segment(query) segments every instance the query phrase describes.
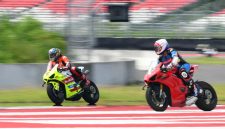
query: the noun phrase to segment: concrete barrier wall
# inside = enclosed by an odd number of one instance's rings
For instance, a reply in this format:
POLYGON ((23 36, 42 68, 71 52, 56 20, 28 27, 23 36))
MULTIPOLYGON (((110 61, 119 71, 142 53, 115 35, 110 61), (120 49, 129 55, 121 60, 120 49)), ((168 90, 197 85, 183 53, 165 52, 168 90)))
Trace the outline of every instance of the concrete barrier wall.
MULTIPOLYGON (((134 76, 135 70, 134 61, 120 61, 116 62, 109 62, 87 63, 76 63, 72 65, 79 66, 85 66, 85 68, 90 70, 90 74, 87 76, 93 81, 100 86, 111 85, 123 85, 131 82, 135 80, 135 74, 134 76)), ((0 64, 1 69, 0 80, 0 88, 3 89, 11 87, 9 88, 15 88, 29 86, 41 86, 43 82, 42 77, 46 69, 47 64, 0 64)))
POLYGON ((0 64, 1 69, 0 80, 0 87, 1 89, 6 88, 15 88, 23 86, 31 86, 31 85, 35 86, 39 85, 38 86, 42 84, 42 76, 46 69, 46 65, 48 64, 0 64))
POLYGON ((135 65, 134 61, 121 61, 119 62, 110 62, 96 63, 92 64, 92 70, 93 72, 91 77, 97 82, 102 85, 123 85, 132 82, 136 81, 135 80, 135 65))
MULTIPOLYGON (((135 67, 135 62, 133 61, 119 61, 117 62, 109 62, 87 63, 76 63, 73 65, 78 66, 84 65, 86 68, 90 70, 89 78, 95 82, 98 86, 123 85, 134 82, 139 81, 143 81, 143 77, 146 72, 145 70, 136 70, 135 67)), ((0 64, 1 69, 0 80, 0 89, 13 88, 33 86, 41 86, 42 84, 42 76, 44 73, 46 69, 47 64, 0 64)), ((200 65, 198 70, 195 75, 194 78, 198 80, 202 80, 206 81, 210 83, 225 83, 225 78, 224 80, 225 74, 225 65, 200 65)))

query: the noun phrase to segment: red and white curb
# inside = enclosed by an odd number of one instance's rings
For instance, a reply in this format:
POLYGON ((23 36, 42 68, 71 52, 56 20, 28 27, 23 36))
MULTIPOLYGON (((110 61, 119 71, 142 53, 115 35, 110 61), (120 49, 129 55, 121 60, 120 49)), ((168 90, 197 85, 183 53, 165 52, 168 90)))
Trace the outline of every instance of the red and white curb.
POLYGON ((203 111, 194 106, 189 107, 177 108, 169 108, 164 112, 159 112, 153 111, 150 107, 146 106, 110 106, 78 107, 0 107, 0 128, 56 128, 72 128, 85 129, 83 128, 94 129, 98 128, 105 129, 125 129, 127 128, 132 129, 136 128, 140 129, 155 128, 159 129, 167 127, 167 128, 184 129, 190 128, 195 129, 199 129, 203 128, 206 129, 213 128, 220 129, 225 128, 225 105, 220 105, 212 111, 203 111))

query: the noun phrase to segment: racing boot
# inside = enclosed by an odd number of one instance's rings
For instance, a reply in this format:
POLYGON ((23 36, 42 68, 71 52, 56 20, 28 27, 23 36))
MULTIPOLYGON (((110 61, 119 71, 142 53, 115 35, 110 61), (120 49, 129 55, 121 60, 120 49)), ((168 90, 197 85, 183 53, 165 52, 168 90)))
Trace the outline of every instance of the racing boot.
POLYGON ((186 106, 190 106, 196 102, 198 98, 197 96, 191 96, 187 97, 185 104, 186 102, 186 106))
POLYGON ((192 88, 193 90, 192 96, 187 97, 186 101, 186 105, 189 106, 193 104, 195 104, 195 103, 198 99, 198 95, 202 93, 202 89, 199 87, 193 82, 192 86, 194 87, 192 88))

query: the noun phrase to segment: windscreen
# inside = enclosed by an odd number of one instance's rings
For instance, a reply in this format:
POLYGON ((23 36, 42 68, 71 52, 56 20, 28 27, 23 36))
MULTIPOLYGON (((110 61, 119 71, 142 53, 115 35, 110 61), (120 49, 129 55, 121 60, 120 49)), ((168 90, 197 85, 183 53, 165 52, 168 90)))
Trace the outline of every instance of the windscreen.
POLYGON ((149 74, 156 68, 158 64, 158 60, 152 60, 150 63, 150 64, 147 74, 149 74))

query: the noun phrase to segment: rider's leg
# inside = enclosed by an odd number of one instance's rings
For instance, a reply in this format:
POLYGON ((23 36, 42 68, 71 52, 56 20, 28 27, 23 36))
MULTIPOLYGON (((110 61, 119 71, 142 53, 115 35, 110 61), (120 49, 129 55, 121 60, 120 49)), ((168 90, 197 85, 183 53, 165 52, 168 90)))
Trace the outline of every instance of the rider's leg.
POLYGON ((181 79, 182 79, 185 84, 186 85, 191 89, 193 89, 192 86, 193 88, 194 82, 191 75, 189 74, 190 68, 190 64, 186 63, 184 64, 182 64, 179 68, 179 75, 181 79))
POLYGON ((86 75, 81 72, 80 69, 79 69, 74 66, 72 67, 71 68, 71 73, 74 75, 72 76, 76 78, 77 76, 79 79, 80 80, 84 80, 86 85, 89 85, 90 83, 90 82, 86 77, 86 75))
POLYGON ((189 74, 190 68, 190 64, 186 63, 187 64, 183 64, 180 68, 179 70, 179 74, 181 78, 184 82, 189 88, 191 92, 191 95, 188 99, 187 97, 186 105, 190 105, 196 102, 198 98, 197 99, 198 91, 193 79, 192 80, 192 76, 189 74))
POLYGON ((81 72, 77 71, 77 69, 74 65, 73 68, 72 66, 70 70, 72 74, 72 76, 73 76, 76 81, 78 77, 80 80, 81 72))

